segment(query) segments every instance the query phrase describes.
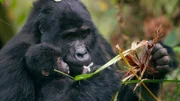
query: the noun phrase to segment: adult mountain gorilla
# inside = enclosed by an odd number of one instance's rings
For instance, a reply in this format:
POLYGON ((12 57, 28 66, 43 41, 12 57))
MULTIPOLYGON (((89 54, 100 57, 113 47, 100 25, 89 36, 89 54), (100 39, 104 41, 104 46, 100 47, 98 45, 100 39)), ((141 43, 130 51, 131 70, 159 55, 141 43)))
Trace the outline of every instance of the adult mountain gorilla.
MULTIPOLYGON (((63 0, 60 2, 56 2, 53 0, 39 0, 33 4, 34 6, 24 26, 17 36, 13 38, 1 49, 0 54, 0 101, 34 101, 38 99, 36 90, 40 88, 33 78, 30 74, 26 66, 26 62, 24 57, 29 47, 37 45, 40 46, 45 43, 54 45, 63 51, 63 60, 69 65, 70 71, 70 75, 74 76, 82 73, 82 66, 90 64, 92 61, 96 65, 102 65, 106 63, 108 59, 114 57, 114 55, 109 44, 102 37, 98 32, 95 26, 92 21, 89 13, 84 5, 78 0, 63 0)), ((56 89, 52 92, 45 91, 49 95, 52 101, 110 101, 112 97, 119 89, 119 80, 115 72, 111 69, 107 69, 95 76, 89 79, 78 82, 71 82, 56 89), (56 90, 60 88, 60 91, 56 90)), ((162 46, 158 44, 154 49, 153 56, 154 67, 158 69, 161 72, 162 76, 166 73, 161 71, 166 71, 169 69, 168 64, 170 60, 166 50, 162 46)), ((119 99, 121 101, 125 101, 129 98, 136 101, 136 95, 130 92, 129 88, 125 89, 121 88, 119 99)), ((152 84, 151 90, 155 93, 157 93, 158 84, 152 84)), ((36 57, 46 59, 46 57, 40 57, 36 57)))

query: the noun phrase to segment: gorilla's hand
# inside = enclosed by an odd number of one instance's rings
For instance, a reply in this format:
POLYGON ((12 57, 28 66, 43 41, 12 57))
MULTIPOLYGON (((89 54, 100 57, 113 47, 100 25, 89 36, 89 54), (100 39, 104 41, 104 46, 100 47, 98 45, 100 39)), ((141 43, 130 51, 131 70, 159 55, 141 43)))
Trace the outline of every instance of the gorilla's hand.
POLYGON ((168 53, 166 48, 164 48, 161 44, 157 43, 154 47, 152 51, 152 63, 157 70, 158 70, 161 75, 162 76, 163 76, 169 72, 171 71, 171 69, 169 65, 170 61, 170 57, 168 53))

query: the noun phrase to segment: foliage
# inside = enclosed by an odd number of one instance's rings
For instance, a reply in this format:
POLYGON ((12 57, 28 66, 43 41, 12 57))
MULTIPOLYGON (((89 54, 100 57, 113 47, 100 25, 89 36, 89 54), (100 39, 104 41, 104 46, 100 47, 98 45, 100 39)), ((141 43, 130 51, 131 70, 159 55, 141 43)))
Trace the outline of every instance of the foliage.
POLYGON ((4 2, 2 1, 4 0, 0 0, 0 3, 4 2))
POLYGON ((9 18, 12 22, 12 25, 16 32, 18 32, 24 23, 27 18, 28 15, 30 11, 30 9, 32 5, 32 1, 35 1, 33 0, 4 0, 3 4, 5 5, 7 13, 9 18))

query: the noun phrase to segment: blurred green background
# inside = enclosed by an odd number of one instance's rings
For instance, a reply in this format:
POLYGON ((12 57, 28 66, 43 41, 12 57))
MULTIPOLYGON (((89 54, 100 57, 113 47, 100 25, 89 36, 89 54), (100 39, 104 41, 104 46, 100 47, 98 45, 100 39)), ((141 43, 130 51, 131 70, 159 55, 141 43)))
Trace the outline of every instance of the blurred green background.
MULTIPOLYGON (((128 47, 130 43, 134 40, 151 39, 156 30, 159 28, 160 24, 163 24, 160 30, 165 36, 162 40, 168 45, 174 47, 176 51, 179 51, 180 39, 180 12, 180 0, 170 0, 172 1, 166 0, 82 0, 88 8, 91 14, 93 20, 95 24, 98 28, 101 33, 108 41, 114 45, 118 43, 124 47, 128 47)), ((26 19, 31 9, 33 0, 3 0, 3 2, 0 6, 0 25, 1 43, 3 44, 7 42, 7 40, 19 31, 26 19)))
MULTIPOLYGON (((101 33, 111 44, 115 52, 117 51, 114 45, 118 44, 125 49, 129 48, 131 44, 134 40, 141 40, 145 39, 150 40, 155 37, 157 29, 160 28, 159 33, 164 35, 160 40, 167 45, 172 47, 176 54, 178 62, 180 59, 180 0, 82 0, 87 7, 91 14, 93 20, 95 24, 98 28, 101 33)), ((4 0, 0 5, 0 45, 1 47, 13 36, 19 31, 27 18, 28 15, 32 6, 32 2, 36 0, 4 0)), ((180 98, 180 84, 165 83, 163 87, 164 88, 161 92, 161 96, 162 101, 178 101, 180 98)), ((168 78, 176 79, 180 79, 180 70, 178 69, 168 76, 168 78)))

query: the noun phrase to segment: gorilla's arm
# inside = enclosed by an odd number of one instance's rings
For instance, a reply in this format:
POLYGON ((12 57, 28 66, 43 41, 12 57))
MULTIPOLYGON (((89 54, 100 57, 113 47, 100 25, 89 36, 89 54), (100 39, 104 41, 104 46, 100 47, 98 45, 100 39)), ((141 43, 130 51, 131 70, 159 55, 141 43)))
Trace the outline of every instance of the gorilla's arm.
POLYGON ((36 38, 34 38, 33 34, 18 34, 9 41, 0 51, 0 101, 34 101, 34 86, 32 81, 27 72, 25 68, 26 66, 24 58, 24 55, 29 47, 31 45, 35 43, 36 43, 36 38))
POLYGON ((0 53, 0 100, 3 101, 34 101, 34 91, 33 84, 24 67, 26 66, 24 60, 24 55, 29 46, 29 44, 25 43, 21 43, 12 46, 7 49, 2 49, 0 53))

